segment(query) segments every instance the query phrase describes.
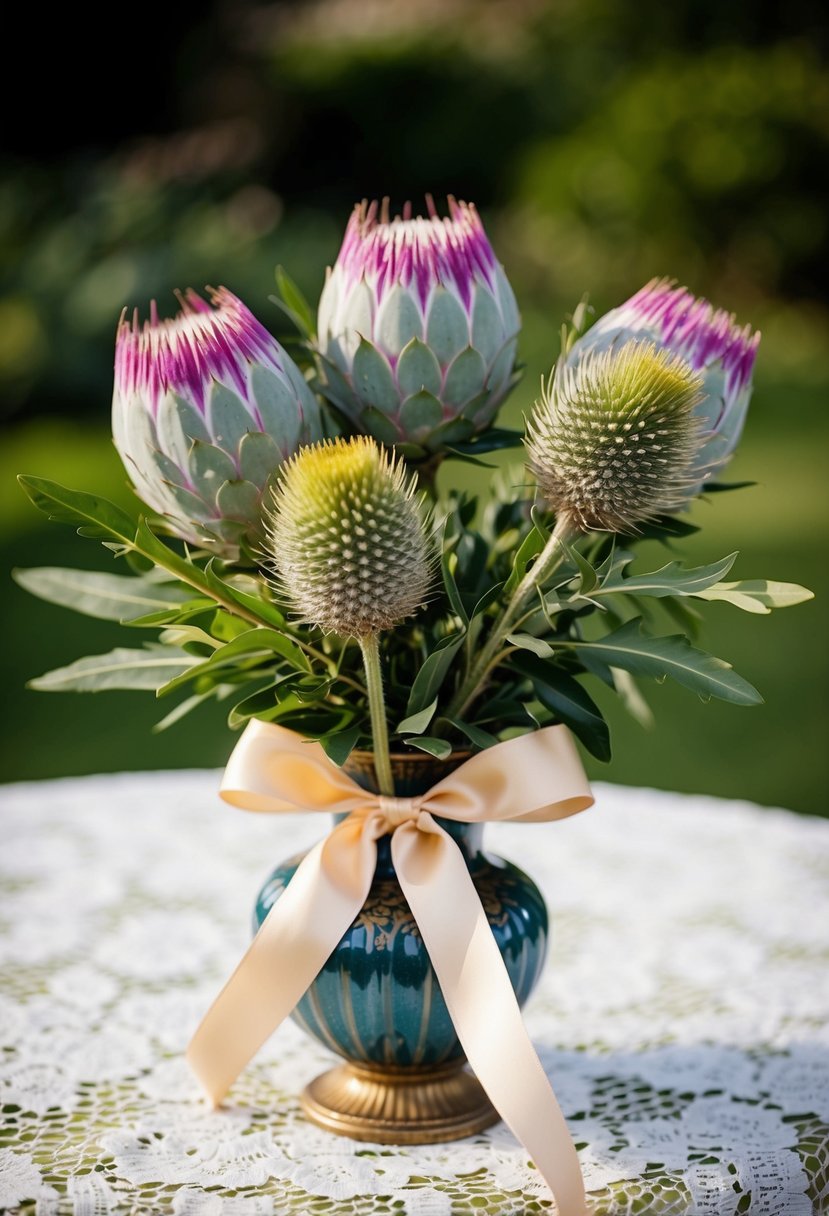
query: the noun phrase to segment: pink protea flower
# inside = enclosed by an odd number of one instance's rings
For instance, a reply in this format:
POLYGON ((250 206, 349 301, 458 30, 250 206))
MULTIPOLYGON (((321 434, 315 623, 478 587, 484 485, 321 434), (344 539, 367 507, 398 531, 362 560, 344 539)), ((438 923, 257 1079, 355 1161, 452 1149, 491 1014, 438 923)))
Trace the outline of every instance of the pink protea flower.
POLYGON ((210 305, 191 289, 179 297, 182 311, 172 319, 160 320, 153 301, 149 320, 140 325, 137 312, 130 323, 123 315, 117 331, 112 421, 114 441, 139 496, 151 508, 167 517, 175 534, 234 559, 262 535, 262 496, 282 463, 306 443, 321 438, 320 412, 316 399, 292 359, 236 296, 222 288, 210 291, 210 305))
POLYGON ((489 426, 512 384, 520 320, 513 291, 493 251, 474 206, 449 198, 449 215, 441 218, 427 195, 427 216, 412 216, 410 205, 390 220, 387 203, 361 203, 353 210, 336 264, 328 274, 319 305, 318 344, 326 372, 326 394, 356 428, 415 457, 442 451, 446 445, 470 440, 489 426))
POLYGON ((685 360, 703 378, 702 395, 694 411, 700 425, 700 447, 689 472, 698 492, 704 482, 716 476, 730 458, 741 436, 752 392, 752 374, 760 337, 747 325, 738 325, 733 314, 720 310, 667 279, 654 279, 620 306, 600 318, 585 335, 572 346, 566 362, 573 367, 587 354, 620 349, 633 339, 647 339, 685 360))

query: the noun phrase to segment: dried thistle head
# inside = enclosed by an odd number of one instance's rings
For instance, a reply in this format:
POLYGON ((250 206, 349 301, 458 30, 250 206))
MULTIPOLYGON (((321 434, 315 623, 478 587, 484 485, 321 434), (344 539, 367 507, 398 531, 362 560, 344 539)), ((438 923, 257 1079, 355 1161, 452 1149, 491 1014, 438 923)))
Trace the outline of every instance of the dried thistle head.
POLYGON ((629 531, 648 519, 678 508, 693 495, 698 484, 693 467, 703 439, 694 410, 702 394, 702 377, 682 358, 647 341, 630 341, 618 348, 588 353, 576 362, 560 361, 545 386, 528 425, 527 441, 530 467, 538 480, 541 491, 558 516, 581 530, 629 531))
POLYGON ((300 615, 326 631, 361 639, 392 627, 414 613, 425 602, 432 580, 433 544, 424 511, 416 494, 416 478, 409 476, 401 459, 396 459, 367 436, 322 442, 303 449, 286 464, 273 495, 266 545, 268 561, 286 595, 300 615))

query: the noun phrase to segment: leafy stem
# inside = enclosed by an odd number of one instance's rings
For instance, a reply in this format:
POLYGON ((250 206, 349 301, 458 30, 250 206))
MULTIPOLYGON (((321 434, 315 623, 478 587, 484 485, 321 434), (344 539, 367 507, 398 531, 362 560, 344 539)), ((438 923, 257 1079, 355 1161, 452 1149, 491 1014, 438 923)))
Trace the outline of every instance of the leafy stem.
POLYGON ((561 516, 539 556, 523 577, 493 625, 488 638, 464 677, 446 713, 446 718, 462 718, 467 708, 483 689, 491 674, 507 652, 500 653, 505 639, 513 630, 522 616, 526 602, 536 589, 544 584, 566 557, 569 543, 579 534, 578 530, 566 516, 561 516))
POLYGON ((394 786, 390 762, 388 732, 386 718, 378 640, 377 634, 369 634, 359 639, 365 669, 372 733, 375 770, 380 794, 394 796, 394 786))

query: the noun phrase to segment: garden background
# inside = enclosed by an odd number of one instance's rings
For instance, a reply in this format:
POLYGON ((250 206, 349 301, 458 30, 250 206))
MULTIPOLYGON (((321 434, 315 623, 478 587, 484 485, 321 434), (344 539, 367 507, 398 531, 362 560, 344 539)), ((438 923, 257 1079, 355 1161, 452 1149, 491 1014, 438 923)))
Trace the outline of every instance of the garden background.
MULTIPOLYGON (((124 630, 34 600, 9 581, 10 567, 33 565, 108 567, 106 550, 37 514, 15 485, 15 472, 35 473, 136 507, 108 435, 113 335, 123 305, 174 311, 172 288, 226 283, 279 335, 284 323, 269 299, 278 262, 316 299, 354 200, 389 193, 394 204, 449 192, 476 202, 522 306, 524 376, 503 421, 517 426, 557 353, 560 323, 587 290, 598 313, 618 304, 653 275, 669 274, 763 330, 749 426, 727 477, 759 484, 700 502, 691 517, 704 528, 682 548, 692 564, 741 550, 733 577, 762 576, 805 583, 817 591, 817 601, 764 618, 710 603, 702 641, 759 687, 767 703, 754 710, 701 702, 682 688, 644 685, 658 723, 650 733, 625 718, 594 680, 590 691, 609 709, 615 758, 590 774, 615 781, 706 792, 827 813, 829 656, 827 620, 829 265, 829 88, 825 24, 817 4, 657 0, 327 0, 259 5, 229 2, 124 12, 127 34, 85 44, 77 10, 52 17, 44 48, 36 12, 19 14, 21 55, 39 45, 23 92, 7 73, 6 134, 0 201, 0 389, 3 399, 0 471, 4 724, 0 739, 0 781, 127 768, 222 765, 232 744, 219 706, 203 709, 160 736, 149 729, 168 710, 148 694, 48 695, 25 690, 25 679, 78 657, 124 643, 124 630), (34 122, 26 106, 34 89, 50 120, 34 122)), ((481 487, 481 473, 454 464, 443 473, 481 487)))

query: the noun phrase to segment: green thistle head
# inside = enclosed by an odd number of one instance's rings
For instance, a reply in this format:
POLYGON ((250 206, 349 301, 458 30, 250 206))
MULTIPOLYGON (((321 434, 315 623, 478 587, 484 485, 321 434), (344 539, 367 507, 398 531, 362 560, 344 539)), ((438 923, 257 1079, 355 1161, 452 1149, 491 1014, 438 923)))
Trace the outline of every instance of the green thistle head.
POLYGON ((529 423, 526 440, 531 466, 542 492, 558 517, 581 530, 628 531, 640 523, 683 505, 699 486, 693 468, 702 440, 699 421, 692 415, 702 392, 702 378, 683 359, 646 341, 630 341, 621 347, 588 354, 573 365, 560 361, 546 385, 529 423))
POLYGON ((415 494, 416 478, 407 475, 403 461, 392 457, 371 438, 360 437, 322 442, 303 449, 285 465, 276 488, 267 539, 268 557, 286 594, 301 615, 324 630, 361 639, 392 627, 414 613, 428 596, 432 573, 432 544, 423 511, 415 494))

